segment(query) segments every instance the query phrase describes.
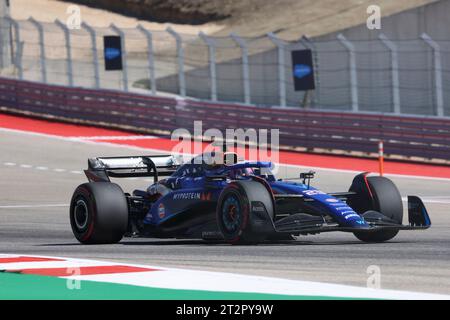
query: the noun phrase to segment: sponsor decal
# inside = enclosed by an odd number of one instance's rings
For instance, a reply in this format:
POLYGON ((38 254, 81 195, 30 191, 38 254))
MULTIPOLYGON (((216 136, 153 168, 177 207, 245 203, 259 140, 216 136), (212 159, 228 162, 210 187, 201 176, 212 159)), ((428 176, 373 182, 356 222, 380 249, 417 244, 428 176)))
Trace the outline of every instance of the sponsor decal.
POLYGON ((223 236, 222 233, 215 231, 206 231, 202 232, 202 237, 205 238, 216 238, 220 239, 224 237, 223 236))
POLYGON ((115 48, 107 47, 109 48, 105 48, 105 58, 108 60, 112 60, 118 58, 121 54, 120 50, 116 48, 115 48))
POLYGON ((335 209, 339 211, 346 210, 348 211, 351 210, 350 212, 355 212, 352 210, 353 209, 347 206, 343 206, 341 207, 336 207, 335 209))
POLYGON ((294 76, 299 79, 301 79, 311 74, 312 73, 312 69, 309 65, 303 64, 298 64, 294 66, 294 76))
POLYGON ((212 194, 209 192, 205 193, 202 193, 201 196, 201 200, 206 201, 210 201, 212 197, 212 194))
POLYGON ((201 193, 194 192, 191 192, 187 193, 182 193, 174 194, 173 199, 174 200, 201 200, 201 193))
POLYGON ((318 190, 305 190, 307 191, 302 191, 302 193, 308 196, 321 195, 325 195, 326 193, 322 191, 318 190))
POLYGON ((252 205, 252 211, 255 212, 265 212, 265 209, 263 205, 261 204, 257 204, 255 205, 256 204, 252 205))
POLYGON ((349 207, 347 205, 341 202, 337 203, 329 203, 329 205, 337 208, 341 208, 341 207, 345 208, 349 207))
POLYGON ((339 203, 340 201, 340 200, 332 198, 330 198, 325 200, 329 203, 339 203))
POLYGON ((166 215, 165 208, 164 204, 161 203, 158 208, 158 215, 160 219, 163 219, 166 215))
POLYGON ((350 214, 344 217, 346 218, 344 219, 348 220, 352 218, 360 218, 360 216, 358 214, 354 213, 352 214, 350 214))

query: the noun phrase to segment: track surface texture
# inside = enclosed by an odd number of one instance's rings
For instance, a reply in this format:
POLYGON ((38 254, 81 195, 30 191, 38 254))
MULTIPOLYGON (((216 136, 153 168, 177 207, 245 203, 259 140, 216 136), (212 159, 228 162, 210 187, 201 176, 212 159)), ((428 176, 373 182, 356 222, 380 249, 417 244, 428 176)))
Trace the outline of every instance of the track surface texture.
MULTIPOLYGON (((302 237, 297 241, 261 244, 256 246, 233 246, 221 243, 209 244, 202 241, 165 240, 149 239, 126 239, 117 245, 81 246, 73 237, 68 220, 68 206, 73 190, 87 180, 81 172, 87 165, 87 157, 149 154, 144 150, 131 149, 125 146, 113 146, 64 140, 15 132, 0 131, 0 253, 27 254, 72 257, 195 269, 230 272, 361 286, 365 286, 368 277, 367 268, 372 265, 381 267, 381 288, 450 294, 450 180, 393 177, 403 196, 412 194, 424 197, 434 226, 429 231, 403 232, 392 241, 382 244, 363 244, 351 234, 336 233, 302 237)), ((318 177, 313 184, 325 191, 346 191, 351 183, 354 173, 318 170, 318 177)), ((141 180, 121 180, 124 190, 130 191, 134 188, 144 188, 152 182, 141 180)), ((280 176, 296 177, 301 169, 290 166, 281 168, 280 176)))

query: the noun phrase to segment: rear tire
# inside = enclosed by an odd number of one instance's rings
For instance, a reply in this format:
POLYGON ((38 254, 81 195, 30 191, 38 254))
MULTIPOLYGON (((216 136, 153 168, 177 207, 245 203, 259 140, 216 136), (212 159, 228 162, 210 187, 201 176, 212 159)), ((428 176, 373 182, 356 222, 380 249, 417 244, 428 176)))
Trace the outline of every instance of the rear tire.
POLYGON ((75 191, 71 200, 70 213, 70 220, 73 233, 77 240, 83 244, 111 244, 119 242, 127 230, 128 222, 128 207, 127 200, 124 193, 120 187, 116 184, 105 182, 100 182, 96 183, 87 183, 79 186, 75 191))
MULTIPOLYGON (((348 205, 361 215, 368 211, 376 211, 393 220, 399 224, 402 224, 403 218, 403 203, 400 193, 395 185, 391 180, 384 177, 367 177, 363 174, 356 177, 350 189, 351 192, 356 192, 358 196, 348 201, 348 205)), ((398 234, 399 230, 382 230, 375 232, 354 232, 355 236, 361 241, 371 243, 378 243, 387 241, 392 239, 398 234)))

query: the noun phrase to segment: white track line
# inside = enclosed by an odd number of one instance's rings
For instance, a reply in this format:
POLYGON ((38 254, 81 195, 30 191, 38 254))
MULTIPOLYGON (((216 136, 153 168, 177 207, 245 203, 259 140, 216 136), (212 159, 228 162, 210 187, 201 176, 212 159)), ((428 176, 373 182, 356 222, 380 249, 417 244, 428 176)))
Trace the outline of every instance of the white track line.
MULTIPOLYGON (((424 203, 437 204, 450 204, 450 200, 446 199, 444 198, 446 197, 440 198, 436 198, 424 197, 420 197, 421 199, 424 203)), ((405 197, 401 199, 405 202, 407 202, 407 197, 405 197)))
POLYGON ((78 170, 73 170, 71 171, 67 169, 61 168, 54 168, 54 169, 44 166, 37 166, 26 164, 19 164, 8 162, 4 162, 3 165, 8 167, 12 167, 19 166, 20 168, 27 169, 31 169, 41 171, 50 171, 48 170, 58 173, 64 173, 68 172, 72 174, 76 174, 78 175, 83 174, 83 172, 78 170))
MULTIPOLYGON (((64 141, 68 141, 78 143, 107 146, 117 148, 122 150, 125 149, 140 151, 163 153, 169 153, 169 151, 156 149, 139 147, 127 145, 120 145, 108 142, 102 142, 90 140, 75 140, 70 137, 63 137, 59 136, 13 129, 1 128, 0 127, 0 131, 42 137, 64 141)), ((302 169, 312 169, 331 172, 340 173, 349 173, 356 174, 361 173, 361 171, 353 170, 337 169, 318 167, 307 166, 278 163, 275 164, 287 167, 302 169)), ((428 180, 450 182, 450 178, 442 178, 423 176, 412 175, 390 174, 384 175, 388 177, 393 177, 409 179, 413 179, 428 180)), ((195 156, 188 154, 182 154, 188 156, 195 156)))
POLYGON ((154 139, 158 138, 154 136, 149 136, 139 135, 137 136, 88 136, 86 137, 82 136, 78 137, 69 137, 68 139, 76 141, 85 140, 85 141, 94 140, 116 140, 120 141, 133 140, 145 140, 154 139))
MULTIPOLYGON (((72 170, 60 168, 51 168, 43 166, 39 166, 27 165, 20 164, 22 165, 18 165, 19 167, 27 169, 31 169, 41 171, 49 171, 57 173, 69 173, 75 175, 83 175, 84 173, 83 171, 77 170, 72 170)), ((126 178, 123 180, 136 181, 141 181, 152 182, 155 180, 151 179, 147 179, 136 177, 129 177, 131 178, 126 178)), ((12 167, 17 165, 18 164, 8 163, 3 163, 4 166, 12 167)))
POLYGON ((44 208, 63 207, 69 207, 69 205, 67 204, 37 204, 35 205, 8 205, 0 206, 0 209, 17 209, 36 208, 44 208))
MULTIPOLYGON (((76 142, 87 144, 94 144, 117 148, 125 148, 134 150, 145 151, 160 153, 164 153, 164 150, 144 148, 139 147, 102 142, 77 140, 76 142)), ((283 164, 277 163, 276 166, 280 166, 301 169, 308 170, 312 169, 338 173, 346 173, 359 174, 361 171, 335 169, 315 167, 297 165, 283 164)), ((0 128, 0 131, 4 131, 25 134, 35 135, 53 139, 68 141, 75 141, 70 138, 66 138, 58 136, 16 130, 0 128)), ((423 197, 422 199, 425 203, 446 204, 450 204, 450 198, 445 196, 435 196, 431 197, 423 197)), ((446 178, 440 178, 417 176, 409 176, 394 174, 386 174, 388 177, 409 178, 429 180, 433 180, 449 182, 450 179, 446 178)), ((46 170, 52 170, 59 173, 66 172, 73 174, 82 175, 84 172, 77 170, 69 171, 65 169, 52 169, 42 166, 37 167, 33 167, 37 170, 45 171, 46 170)), ((148 182, 153 182, 153 179, 129 178, 125 180, 142 180, 148 182)), ((10 162, 4 162, 3 165, 11 167, 18 166, 16 163, 10 162)), ((177 154, 184 157, 191 157, 194 155, 188 154, 177 154)), ((30 165, 19 165, 22 167, 30 168, 30 165)), ((407 201, 407 198, 403 198, 404 201, 407 201)))
MULTIPOLYGON (((353 170, 341 169, 337 169, 318 167, 307 166, 277 163, 276 165, 285 167, 294 168, 298 168, 306 170, 318 170, 331 172, 338 173, 346 173, 357 174, 361 173, 361 171, 353 170)), ((388 173, 383 176, 390 177, 410 179, 431 180, 439 181, 450 182, 450 178, 446 178, 430 177, 424 176, 410 175, 394 174, 388 173)))

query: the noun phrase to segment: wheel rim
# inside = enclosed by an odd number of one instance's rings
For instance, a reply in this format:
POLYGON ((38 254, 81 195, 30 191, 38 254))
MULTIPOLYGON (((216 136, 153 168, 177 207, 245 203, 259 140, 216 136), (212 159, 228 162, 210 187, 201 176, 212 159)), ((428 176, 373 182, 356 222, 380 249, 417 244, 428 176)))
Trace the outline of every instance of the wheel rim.
POLYGON ((82 230, 86 228, 88 224, 88 209, 87 205, 85 201, 80 199, 76 203, 74 211, 74 220, 76 225, 79 230, 82 230))
POLYGON ((239 201, 234 195, 230 195, 232 196, 227 197, 223 203, 222 210, 222 219, 223 225, 228 234, 233 234, 238 231, 241 224, 241 210, 239 201))

